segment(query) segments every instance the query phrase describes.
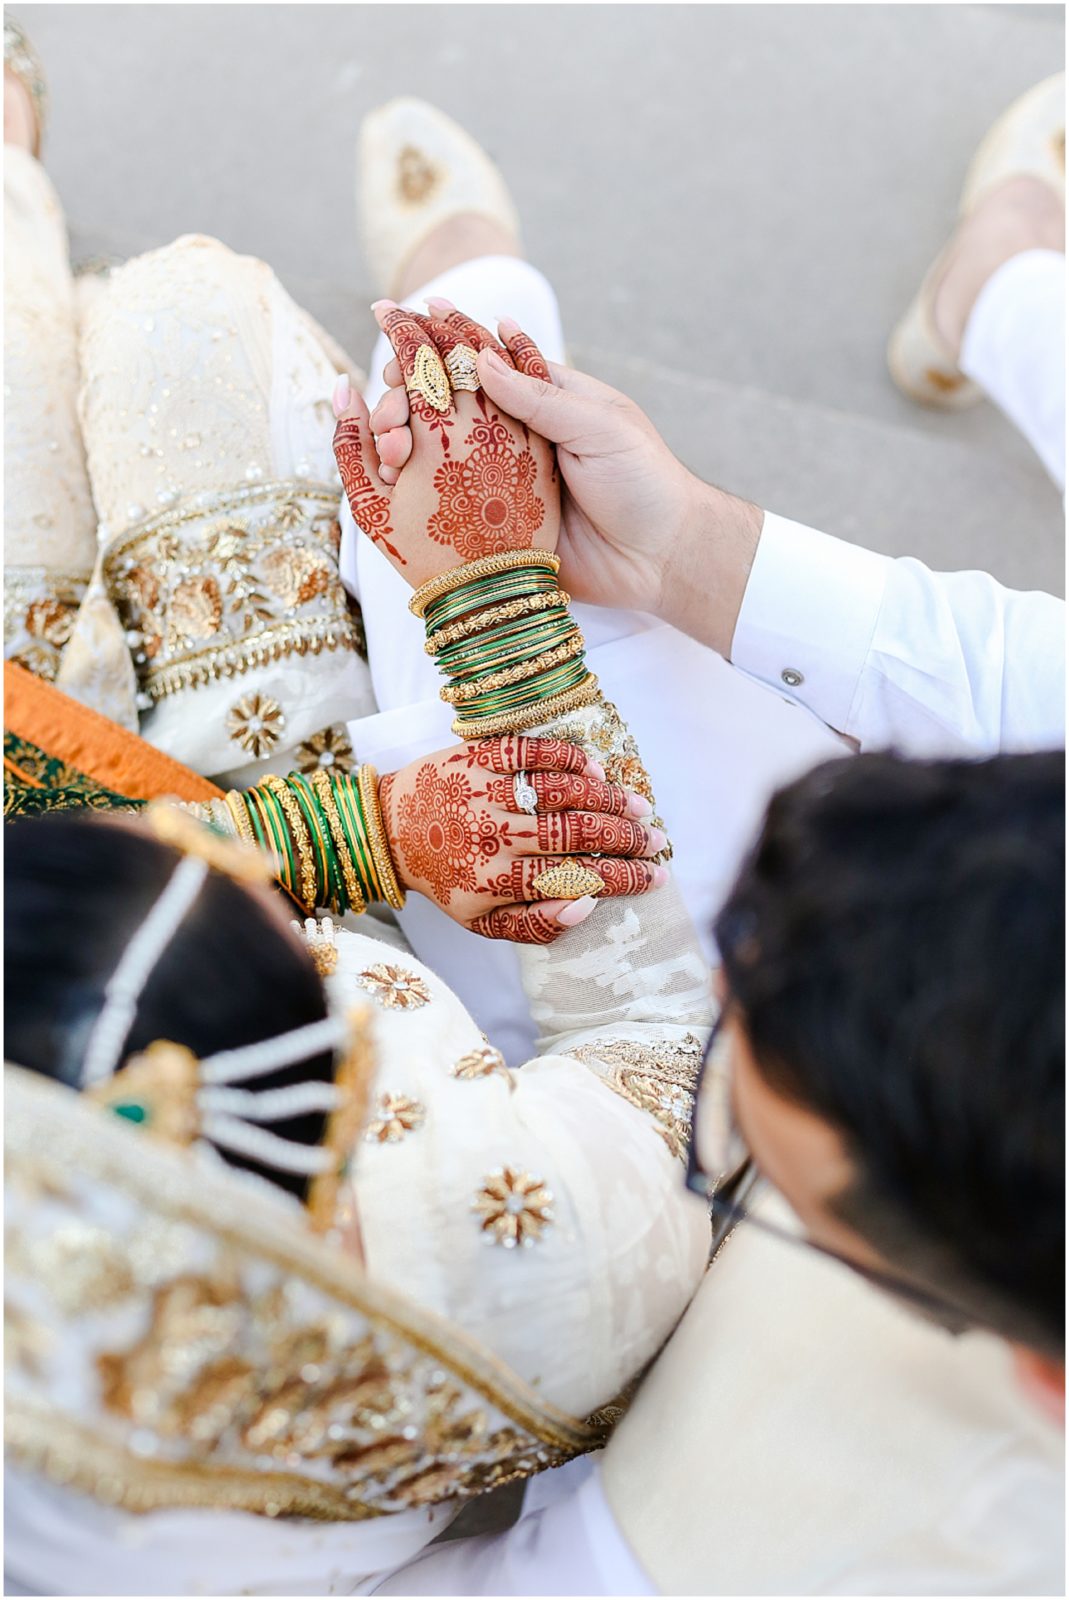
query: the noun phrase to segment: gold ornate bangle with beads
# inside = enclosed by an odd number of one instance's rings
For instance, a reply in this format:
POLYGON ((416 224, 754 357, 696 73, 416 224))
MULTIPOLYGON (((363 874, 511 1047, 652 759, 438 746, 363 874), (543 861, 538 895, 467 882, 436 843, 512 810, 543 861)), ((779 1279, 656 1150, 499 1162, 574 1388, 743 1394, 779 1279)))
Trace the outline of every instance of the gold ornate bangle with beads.
POLYGON ((463 739, 477 739, 517 732, 523 732, 549 722, 554 718, 591 704, 598 699, 600 692, 596 676, 590 673, 584 681, 558 695, 531 705, 468 722, 457 716, 452 723, 452 731, 463 739))
POLYGON ((457 706, 500 688, 509 687, 530 680, 584 652, 585 644, 582 635, 576 634, 573 638, 530 660, 492 673, 483 678, 464 684, 446 687, 440 690, 440 699, 457 706))
POLYGON ((398 881, 382 819, 378 796, 378 778, 375 769, 369 765, 361 765, 357 775, 357 784, 374 865, 387 903, 395 909, 401 909, 405 903, 405 893, 398 881))
POLYGON ((300 864, 300 896, 310 912, 315 909, 318 897, 318 875, 312 851, 307 825, 293 796, 283 779, 273 774, 263 779, 263 784, 277 799, 283 811, 300 864))
POLYGON ((244 799, 239 791, 231 790, 224 797, 225 803, 234 823, 239 839, 257 849, 260 847, 253 831, 244 799))
POLYGON ((494 625, 557 607, 565 607, 570 603, 571 595, 558 588, 544 593, 521 597, 471 614, 438 630, 424 645, 425 653, 432 656, 447 646, 484 631, 494 625))
POLYGON ((311 775, 309 780, 326 815, 337 859, 340 865, 350 908, 356 915, 366 911, 366 902, 357 877, 352 857, 335 800, 329 775, 323 768, 317 768, 311 775))
POLYGON ((559 570, 560 559, 555 553, 536 549, 524 549, 499 552, 452 569, 433 578, 416 590, 409 602, 409 609, 417 616, 422 618, 427 606, 432 602, 470 583, 504 572, 526 567, 551 570, 554 574, 559 570))

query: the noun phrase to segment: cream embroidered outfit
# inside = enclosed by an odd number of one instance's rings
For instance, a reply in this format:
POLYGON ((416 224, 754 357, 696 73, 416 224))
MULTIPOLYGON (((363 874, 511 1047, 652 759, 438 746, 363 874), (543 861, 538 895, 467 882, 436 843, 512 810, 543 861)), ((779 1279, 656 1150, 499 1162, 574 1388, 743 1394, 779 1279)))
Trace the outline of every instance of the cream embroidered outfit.
POLYGON ((6 164, 6 517, 8 528, 5 651, 156 745, 199 772, 242 786, 269 771, 352 760, 343 724, 358 709, 372 709, 360 618, 338 579, 339 483, 333 458, 330 395, 336 370, 352 364, 287 296, 269 268, 210 239, 191 235, 127 263, 103 279, 71 280, 62 215, 46 173, 31 157, 12 149, 6 164), (75 622, 73 613, 88 584, 88 598, 75 622))

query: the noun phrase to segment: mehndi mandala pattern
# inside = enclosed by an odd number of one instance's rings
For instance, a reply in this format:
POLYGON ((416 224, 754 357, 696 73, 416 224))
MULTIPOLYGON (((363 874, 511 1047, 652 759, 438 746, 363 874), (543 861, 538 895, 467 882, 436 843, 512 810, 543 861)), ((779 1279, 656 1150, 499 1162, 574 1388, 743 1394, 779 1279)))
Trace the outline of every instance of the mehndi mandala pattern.
POLYGON ((384 1009, 416 1009, 430 1002, 431 996, 429 987, 420 976, 398 966, 384 963, 377 963, 358 975, 357 981, 384 1009))
POLYGON ((39 567, 7 566, 4 573, 4 658, 15 660, 30 671, 49 681, 54 681, 63 649, 70 636, 76 614, 87 589, 90 574, 63 573, 39 567))
POLYGON ((338 575, 339 526, 335 488, 285 480, 194 496, 178 508, 147 519, 112 542, 104 557, 104 575, 128 632, 143 691, 154 700, 242 673, 280 657, 346 649, 364 655, 363 633, 338 575))
POLYGON ((567 1054, 594 1067, 607 1085, 638 1108, 652 1115, 658 1131, 673 1156, 684 1160, 689 1144, 697 1084, 703 1058, 702 1042, 693 1034, 688 1032, 681 1040, 667 1040, 654 1046, 627 1040, 618 1040, 571 1049, 567 1054))
POLYGON ((6 1219, 11 1241, 5 1278, 7 1349, 5 1432, 9 1453, 24 1466, 107 1503, 135 1511, 196 1507, 332 1520, 358 1520, 474 1494, 537 1472, 604 1443, 606 1433, 556 1410, 463 1335, 366 1280, 356 1264, 310 1236, 289 1214, 238 1181, 207 1176, 191 1154, 160 1148, 60 1087, 7 1070, 6 1219))

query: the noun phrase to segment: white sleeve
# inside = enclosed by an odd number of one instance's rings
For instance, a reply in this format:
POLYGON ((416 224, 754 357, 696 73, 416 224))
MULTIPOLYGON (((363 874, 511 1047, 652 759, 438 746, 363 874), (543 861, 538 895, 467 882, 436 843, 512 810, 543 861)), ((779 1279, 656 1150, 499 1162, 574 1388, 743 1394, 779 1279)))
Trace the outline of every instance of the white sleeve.
POLYGON ((982 572, 933 573, 915 559, 880 556, 768 512, 735 631, 731 661, 742 670, 802 702, 831 727, 857 740, 863 749, 893 746, 910 756, 969 755, 1063 747, 1065 734, 1064 603, 1046 593, 1009 591, 982 572))

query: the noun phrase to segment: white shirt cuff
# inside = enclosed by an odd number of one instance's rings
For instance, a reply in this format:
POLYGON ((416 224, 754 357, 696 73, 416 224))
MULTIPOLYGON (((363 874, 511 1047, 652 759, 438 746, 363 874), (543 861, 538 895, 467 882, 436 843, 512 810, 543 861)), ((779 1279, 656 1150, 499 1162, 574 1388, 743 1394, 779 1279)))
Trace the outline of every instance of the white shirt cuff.
POLYGON ((881 609, 890 559, 766 511, 760 540, 735 630, 731 658, 734 665, 810 708, 821 720, 840 732, 848 733, 851 712, 881 609))

